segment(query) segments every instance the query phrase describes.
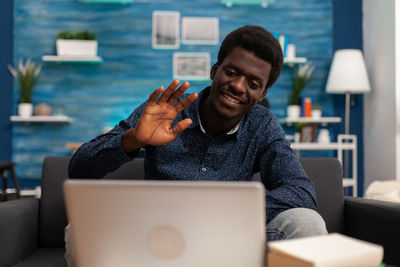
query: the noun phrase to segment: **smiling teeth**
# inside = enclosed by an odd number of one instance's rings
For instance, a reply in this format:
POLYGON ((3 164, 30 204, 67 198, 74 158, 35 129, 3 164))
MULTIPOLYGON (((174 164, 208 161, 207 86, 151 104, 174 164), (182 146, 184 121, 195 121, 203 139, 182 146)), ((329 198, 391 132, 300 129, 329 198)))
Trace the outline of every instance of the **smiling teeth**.
POLYGON ((240 101, 236 99, 231 97, 231 96, 225 94, 225 97, 231 102, 238 104, 240 103, 240 101))

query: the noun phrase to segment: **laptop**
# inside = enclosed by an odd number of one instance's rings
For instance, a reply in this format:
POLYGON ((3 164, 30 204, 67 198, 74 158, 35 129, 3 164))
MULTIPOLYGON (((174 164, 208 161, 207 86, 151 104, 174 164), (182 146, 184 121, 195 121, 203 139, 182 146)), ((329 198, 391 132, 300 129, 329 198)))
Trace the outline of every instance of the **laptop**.
POLYGON ((64 184, 64 193, 68 218, 70 222, 76 263, 78 267, 126 266, 155 267, 260 267, 264 265, 266 234, 265 193, 263 185, 258 182, 223 182, 167 181, 85 180, 67 180, 64 184))

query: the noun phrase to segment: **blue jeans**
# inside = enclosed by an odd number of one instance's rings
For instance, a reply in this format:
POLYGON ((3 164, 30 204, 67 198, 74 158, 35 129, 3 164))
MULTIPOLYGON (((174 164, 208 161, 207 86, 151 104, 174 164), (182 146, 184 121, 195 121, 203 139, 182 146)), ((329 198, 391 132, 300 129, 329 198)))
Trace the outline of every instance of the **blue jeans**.
MULTIPOLYGON (((279 214, 271 221, 267 225, 267 240, 269 241, 287 239, 319 235, 327 234, 325 223, 321 216, 314 210, 303 208, 294 208, 285 211, 279 214)), ((75 267, 74 255, 72 245, 70 229, 70 225, 68 225, 65 230, 65 243, 66 251, 65 258, 69 267, 75 267)))
POLYGON ((327 231, 325 223, 321 216, 315 211, 311 209, 303 208, 293 208, 280 213, 271 221, 267 225, 267 241, 288 239, 304 237, 327 234, 327 231))

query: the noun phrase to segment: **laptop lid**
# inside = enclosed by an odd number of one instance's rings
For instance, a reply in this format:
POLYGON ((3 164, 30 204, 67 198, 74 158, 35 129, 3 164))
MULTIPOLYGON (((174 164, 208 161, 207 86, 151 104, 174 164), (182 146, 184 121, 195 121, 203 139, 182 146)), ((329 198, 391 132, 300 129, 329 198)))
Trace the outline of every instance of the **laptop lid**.
POLYGON ((207 266, 230 267, 236 266, 257 267, 263 266, 265 252, 266 230, 265 203, 265 190, 260 182, 206 182, 184 181, 127 181, 105 180, 67 180, 64 184, 64 192, 68 217, 70 224, 76 262, 77 266, 92 267, 110 266, 173 267, 207 266))

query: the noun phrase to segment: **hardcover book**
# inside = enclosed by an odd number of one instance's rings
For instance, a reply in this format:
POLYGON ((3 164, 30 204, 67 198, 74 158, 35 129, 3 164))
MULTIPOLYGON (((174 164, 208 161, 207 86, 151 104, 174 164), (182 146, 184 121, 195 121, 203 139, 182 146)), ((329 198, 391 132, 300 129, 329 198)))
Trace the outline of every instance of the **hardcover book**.
POLYGON ((294 266, 305 267, 330 267, 345 266, 350 267, 355 266, 359 267, 364 266, 378 267, 381 263, 383 258, 383 248, 382 246, 359 240, 339 234, 333 232, 333 234, 311 237, 287 240, 279 241, 272 241, 267 244, 271 252, 268 255, 268 267, 290 267, 294 266))

